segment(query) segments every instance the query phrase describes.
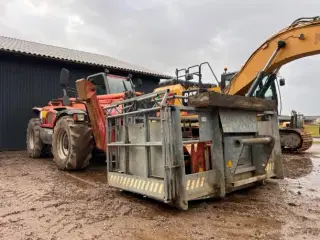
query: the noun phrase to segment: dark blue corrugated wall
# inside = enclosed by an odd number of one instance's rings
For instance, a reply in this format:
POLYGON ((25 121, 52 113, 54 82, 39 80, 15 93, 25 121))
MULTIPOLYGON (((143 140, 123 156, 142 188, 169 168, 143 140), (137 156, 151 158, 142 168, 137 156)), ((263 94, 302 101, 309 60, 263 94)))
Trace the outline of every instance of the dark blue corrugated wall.
MULTIPOLYGON (((0 151, 7 150, 22 150, 26 149, 26 130, 28 122, 31 116, 31 108, 35 106, 41 106, 47 104, 50 99, 59 97, 62 93, 59 83, 59 79, 61 68, 66 67, 71 71, 73 80, 104 70, 100 68, 70 64, 43 59, 38 59, 31 57, 7 54, 2 53, 0 56, 0 151)), ((158 79, 148 78, 147 82, 142 76, 144 87, 140 90, 148 92, 158 84, 158 79)), ((128 73, 123 73, 120 75, 125 75, 128 73)))

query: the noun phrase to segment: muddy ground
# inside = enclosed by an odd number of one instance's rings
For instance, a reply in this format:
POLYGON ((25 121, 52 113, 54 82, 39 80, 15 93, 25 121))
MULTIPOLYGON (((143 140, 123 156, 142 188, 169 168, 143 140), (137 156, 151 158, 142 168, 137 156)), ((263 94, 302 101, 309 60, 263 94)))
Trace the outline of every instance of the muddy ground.
POLYGON ((57 170, 51 159, 32 160, 28 158, 25 152, 0 152, 0 239, 6 240, 25 239, 148 239, 267 239, 320 239, 320 157, 320 145, 315 145, 309 153, 301 155, 284 155, 286 179, 267 182, 264 186, 252 188, 231 194, 223 200, 208 200, 191 203, 189 211, 183 212, 141 196, 117 191, 108 187, 106 183, 106 170, 104 165, 93 163, 85 172, 68 173, 57 170))

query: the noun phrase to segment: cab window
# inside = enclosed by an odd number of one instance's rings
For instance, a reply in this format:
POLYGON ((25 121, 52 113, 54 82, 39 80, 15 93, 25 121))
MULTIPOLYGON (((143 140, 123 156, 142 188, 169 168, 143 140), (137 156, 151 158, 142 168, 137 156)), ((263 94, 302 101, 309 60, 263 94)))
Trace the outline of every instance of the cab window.
POLYGON ((108 84, 110 91, 111 95, 113 93, 121 93, 127 90, 133 90, 130 82, 126 79, 121 77, 110 75, 108 75, 107 78, 108 84))
MULTIPOLYGON (((271 83, 267 89, 266 88, 268 81, 268 77, 270 76, 266 76, 262 81, 262 83, 257 88, 253 95, 253 97, 256 97, 265 99, 270 100, 274 100, 276 103, 277 108, 277 112, 279 113, 279 109, 278 108, 282 106, 279 106, 279 103, 277 90, 276 83, 276 79, 272 79, 271 83)), ((269 82, 270 84, 270 81, 269 82)))
POLYGON ((106 88, 104 76, 102 74, 99 74, 89 77, 88 78, 89 81, 96 86, 96 94, 99 95, 103 95, 107 94, 107 88, 106 88))
POLYGON ((257 88, 254 93, 253 96, 265 99, 273 100, 277 100, 277 94, 274 81, 270 84, 270 85, 266 90, 265 87, 266 85, 268 80, 268 76, 266 76, 261 82, 261 83, 257 88))
POLYGON ((274 100, 276 99, 274 99, 275 95, 274 97, 274 92, 272 90, 272 84, 265 93, 264 96, 265 99, 274 100))

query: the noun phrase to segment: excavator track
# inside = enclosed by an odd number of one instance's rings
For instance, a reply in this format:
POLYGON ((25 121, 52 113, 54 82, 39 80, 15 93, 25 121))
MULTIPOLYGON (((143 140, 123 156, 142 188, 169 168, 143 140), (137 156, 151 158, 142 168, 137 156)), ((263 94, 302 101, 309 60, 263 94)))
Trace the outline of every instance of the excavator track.
POLYGON ((294 152, 304 152, 308 150, 312 145, 313 143, 313 139, 312 135, 306 132, 302 129, 280 129, 281 147, 283 152, 291 153, 294 152))

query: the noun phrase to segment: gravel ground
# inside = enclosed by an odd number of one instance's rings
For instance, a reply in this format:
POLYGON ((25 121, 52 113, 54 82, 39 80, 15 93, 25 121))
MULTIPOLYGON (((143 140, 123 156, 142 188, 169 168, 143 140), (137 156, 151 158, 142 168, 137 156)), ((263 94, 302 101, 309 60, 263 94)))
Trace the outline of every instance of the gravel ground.
POLYGON ((93 163, 86 171, 68 173, 57 170, 51 159, 45 159, 33 160, 28 158, 25 152, 1 152, 0 157, 0 239, 6 240, 25 239, 151 239, 267 239, 320 239, 320 181, 319 172, 320 160, 312 153, 300 155, 285 155, 284 159, 286 179, 267 182, 264 186, 252 188, 234 193, 222 200, 211 200, 192 202, 189 211, 184 212, 171 208, 165 205, 138 195, 120 192, 108 187, 106 183, 106 171, 105 166, 93 163))

